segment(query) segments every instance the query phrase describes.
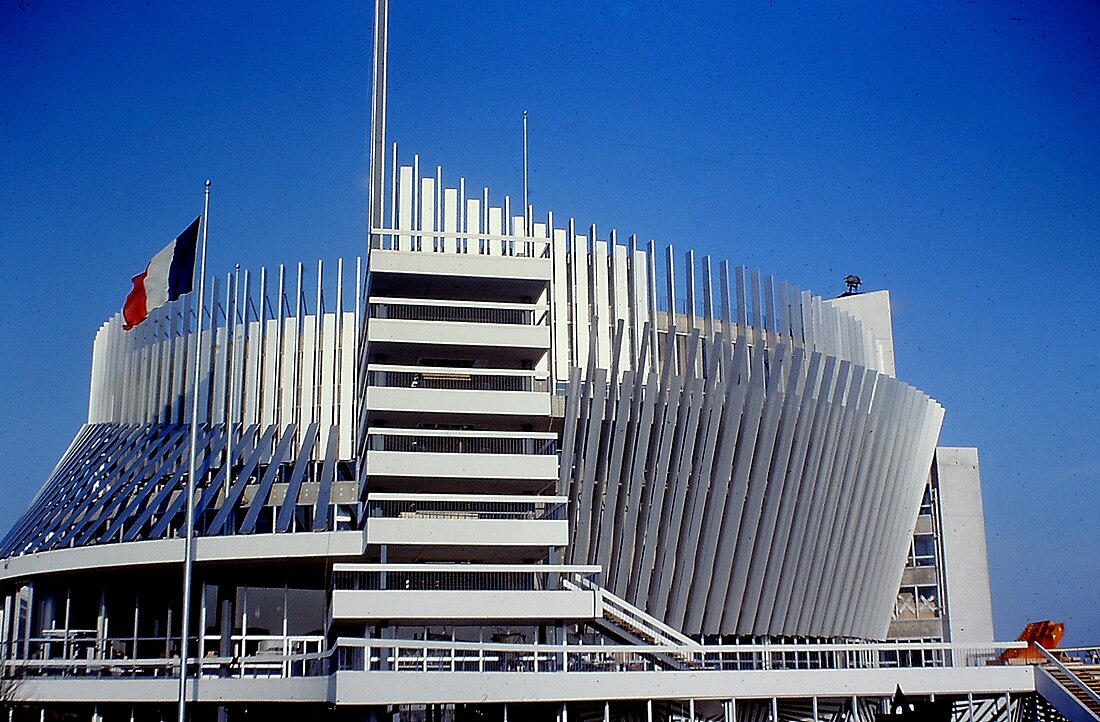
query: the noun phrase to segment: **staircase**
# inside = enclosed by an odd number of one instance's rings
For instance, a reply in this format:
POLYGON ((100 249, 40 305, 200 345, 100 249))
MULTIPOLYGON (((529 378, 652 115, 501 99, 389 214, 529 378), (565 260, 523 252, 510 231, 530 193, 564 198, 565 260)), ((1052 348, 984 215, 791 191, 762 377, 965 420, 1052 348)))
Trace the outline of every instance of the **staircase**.
POLYGON ((670 647, 669 653, 655 653, 654 657, 677 669, 699 669, 704 667, 703 660, 685 648, 702 648, 701 644, 584 577, 563 578, 562 583, 566 589, 594 592, 602 615, 593 621, 594 626, 610 636, 626 643, 647 646, 670 647))
MULTIPOLYGON (((1044 659, 1040 666, 1043 671, 1053 679, 1065 694, 1061 700, 1052 698, 1060 695, 1055 694, 1049 695, 1038 689, 1070 722, 1100 722, 1100 648, 1061 650, 1057 650, 1058 657, 1041 647, 1037 647, 1044 659), (1066 694, 1072 701, 1065 699, 1066 694)), ((1037 679, 1037 687, 1042 687, 1037 679)))

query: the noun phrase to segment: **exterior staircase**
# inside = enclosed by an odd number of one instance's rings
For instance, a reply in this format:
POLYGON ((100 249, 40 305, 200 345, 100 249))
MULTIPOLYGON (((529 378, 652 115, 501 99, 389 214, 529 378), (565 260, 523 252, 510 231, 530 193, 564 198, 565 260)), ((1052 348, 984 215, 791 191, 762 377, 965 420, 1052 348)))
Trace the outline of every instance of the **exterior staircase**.
POLYGON ((579 577, 574 579, 562 578, 562 584, 569 589, 590 591, 596 594, 602 616, 594 620, 594 625, 606 634, 621 641, 642 646, 670 647, 669 653, 655 653, 654 657, 676 669, 703 668, 702 660, 684 648, 702 648, 701 644, 586 578, 579 577))
POLYGON ((1036 680, 1037 689, 1057 710, 1071 722, 1100 722, 1100 648, 1091 648, 1056 650, 1056 656, 1040 646, 1039 650, 1044 658, 1040 666, 1040 671, 1058 686, 1059 690, 1046 685, 1050 693, 1044 690, 1040 678, 1036 680))

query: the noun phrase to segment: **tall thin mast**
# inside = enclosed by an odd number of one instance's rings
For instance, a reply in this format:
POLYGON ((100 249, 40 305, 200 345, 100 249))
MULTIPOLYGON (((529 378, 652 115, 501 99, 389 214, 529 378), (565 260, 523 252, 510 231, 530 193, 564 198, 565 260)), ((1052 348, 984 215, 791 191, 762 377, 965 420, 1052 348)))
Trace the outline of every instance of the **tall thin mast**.
POLYGON ((194 371, 192 387, 192 410, 190 422, 190 441, 189 468, 186 485, 186 510, 184 554, 184 567, 180 648, 180 660, 178 702, 178 722, 185 722, 187 699, 186 691, 188 646, 193 560, 194 514, 194 500, 196 483, 199 403, 198 392, 202 372, 200 364, 201 339, 203 327, 203 314, 210 191, 211 181, 205 181, 201 250, 199 265, 199 286, 196 316, 196 326, 192 348, 194 371))
POLYGON ((528 113, 526 109, 523 112, 523 157, 522 161, 523 171, 523 195, 524 217, 524 234, 530 236, 532 232, 531 225, 531 218, 529 202, 528 167, 528 113))
POLYGON ((383 177, 385 165, 386 100, 387 80, 388 26, 388 0, 376 0, 375 7, 373 77, 371 121, 370 174, 369 194, 370 246, 375 246, 378 239, 375 231, 382 228, 383 222, 385 183, 383 177))
MULTIPOLYGON (((381 245, 381 237, 378 231, 383 228, 385 185, 384 179, 385 159, 385 142, 388 35, 388 0, 375 0, 374 43, 372 103, 371 111, 369 199, 368 219, 367 268, 361 283, 368 284, 371 249, 381 245)), ((356 400, 354 441, 361 458, 356 466, 360 489, 363 488, 363 460, 365 456, 366 428, 364 393, 359 393, 356 400)), ((369 314, 364 314, 359 322, 357 378, 365 379, 368 360, 366 325, 369 314)), ((367 289, 362 287, 356 290, 367 298, 367 289)))

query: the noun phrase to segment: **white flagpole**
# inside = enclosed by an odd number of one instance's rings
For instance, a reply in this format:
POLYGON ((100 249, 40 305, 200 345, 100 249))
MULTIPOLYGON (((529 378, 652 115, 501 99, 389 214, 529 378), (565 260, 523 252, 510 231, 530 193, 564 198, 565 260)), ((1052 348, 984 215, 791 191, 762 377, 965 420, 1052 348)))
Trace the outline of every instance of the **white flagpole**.
POLYGON ((178 722, 187 722, 186 706, 187 658, 189 631, 193 557, 195 476, 197 469, 198 420, 198 390, 201 377, 200 359, 203 313, 210 191, 211 181, 206 179, 205 186, 202 236, 199 269, 199 284, 194 341, 192 345, 192 357, 194 361, 189 465, 186 486, 186 510, 182 607, 180 645, 180 661, 178 707, 178 722))
POLYGON ((523 156, 522 160, 523 172, 523 188, 524 222, 524 236, 532 236, 531 219, 529 200, 528 171, 528 113, 525 109, 523 112, 523 156))

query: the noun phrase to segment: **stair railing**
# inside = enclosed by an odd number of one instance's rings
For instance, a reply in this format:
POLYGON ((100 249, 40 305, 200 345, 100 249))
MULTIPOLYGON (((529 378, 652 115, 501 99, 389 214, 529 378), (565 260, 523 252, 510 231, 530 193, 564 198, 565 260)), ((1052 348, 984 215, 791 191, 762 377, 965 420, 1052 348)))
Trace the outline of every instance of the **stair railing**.
POLYGON ((595 592, 599 597, 605 617, 610 614, 622 622, 632 625, 652 638, 655 644, 676 647, 702 647, 699 643, 672 627, 666 624, 586 578, 576 576, 574 580, 563 579, 563 583, 585 591, 595 592))
POLYGON ((1093 690, 1079 677, 1075 673, 1039 644, 1035 644, 1034 647, 1041 653, 1043 657, 1057 669, 1067 676, 1086 696, 1100 706, 1100 696, 1093 690))

